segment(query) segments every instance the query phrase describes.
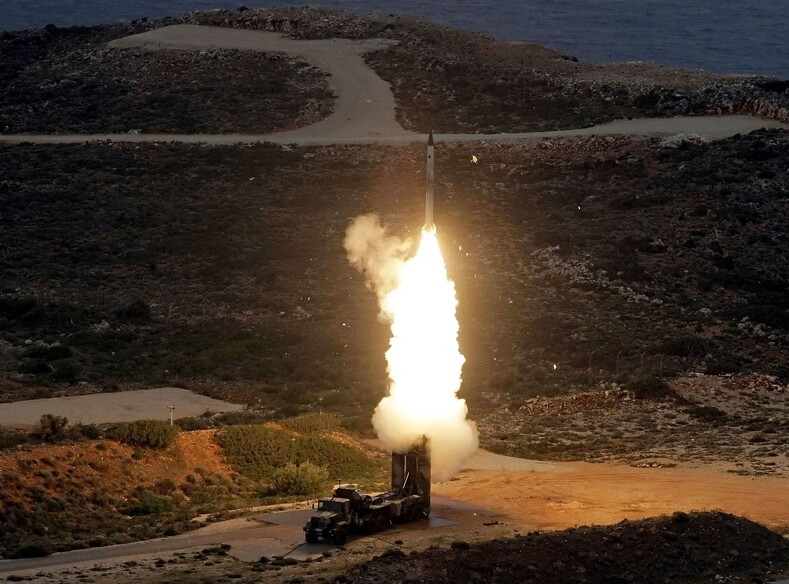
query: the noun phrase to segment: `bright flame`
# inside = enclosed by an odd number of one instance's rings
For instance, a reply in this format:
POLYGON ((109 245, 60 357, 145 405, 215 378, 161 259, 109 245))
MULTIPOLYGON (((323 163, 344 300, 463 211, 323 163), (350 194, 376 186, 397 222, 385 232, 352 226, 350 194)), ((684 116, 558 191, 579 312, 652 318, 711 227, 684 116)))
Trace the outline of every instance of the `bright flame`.
MULTIPOLYGON (((456 316, 457 301, 453 282, 449 279, 434 230, 424 230, 417 254, 408 260, 396 259, 389 263, 376 256, 379 265, 373 271, 377 280, 386 266, 394 270, 391 289, 379 293, 382 315, 391 322, 392 336, 386 356, 391 384, 388 396, 382 399, 373 416, 373 423, 378 436, 391 451, 405 451, 424 435, 429 438, 433 477, 439 481, 450 479, 479 446, 476 426, 466 418, 467 410, 465 401, 455 396, 461 385, 461 370, 465 360, 459 349, 458 340, 459 325, 456 316)), ((359 260, 353 257, 349 241, 354 225, 346 239, 349 258, 358 268, 359 260)), ((392 249, 402 249, 392 244, 392 249)))

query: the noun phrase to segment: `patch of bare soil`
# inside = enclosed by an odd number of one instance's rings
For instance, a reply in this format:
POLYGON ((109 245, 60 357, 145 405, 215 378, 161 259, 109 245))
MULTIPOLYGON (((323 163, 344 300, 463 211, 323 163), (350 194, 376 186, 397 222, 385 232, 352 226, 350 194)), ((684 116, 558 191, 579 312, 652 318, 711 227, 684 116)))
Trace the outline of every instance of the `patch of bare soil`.
POLYGON ((233 472, 222 456, 220 448, 214 439, 214 430, 180 432, 173 447, 163 451, 143 450, 135 454, 135 447, 108 440, 66 445, 40 445, 16 451, 0 452, 0 476, 2 474, 4 501, 15 500, 32 506, 36 502, 38 489, 42 489, 47 498, 67 496, 71 488, 78 485, 83 493, 90 498, 97 491, 117 501, 125 499, 134 485, 143 484, 151 485, 163 479, 170 479, 178 485, 199 468, 206 474, 230 476, 233 472))
POLYGON ((480 470, 464 471, 456 480, 435 485, 435 493, 499 512, 532 529, 560 529, 587 524, 612 524, 625 519, 640 519, 679 511, 720 510, 746 517, 775 529, 786 530, 789 526, 789 479, 772 477, 745 477, 723 472, 715 467, 690 469, 680 468, 641 468, 602 463, 555 463, 552 468, 529 471, 480 470))
POLYGON ((28 447, 0 453, 0 485, 3 495, 0 507, 0 554, 5 557, 39 557, 55 552, 108 545, 177 534, 198 527, 191 519, 199 512, 220 510, 245 504, 239 494, 247 496, 251 490, 249 482, 232 472, 221 456, 218 445, 213 441, 213 431, 199 431, 180 434, 175 444, 165 451, 138 449, 111 441, 93 441, 85 443, 28 447))
POLYGON ((464 582, 509 583, 523 582, 623 584, 633 582, 760 582, 789 573, 789 541, 753 522, 735 516, 717 513, 674 514, 670 517, 623 523, 608 527, 585 527, 547 534, 534 533, 512 539, 496 540, 479 545, 457 545, 452 549, 433 549, 409 557, 393 556, 377 559, 351 570, 342 581, 367 584, 397 582, 447 583, 464 582))

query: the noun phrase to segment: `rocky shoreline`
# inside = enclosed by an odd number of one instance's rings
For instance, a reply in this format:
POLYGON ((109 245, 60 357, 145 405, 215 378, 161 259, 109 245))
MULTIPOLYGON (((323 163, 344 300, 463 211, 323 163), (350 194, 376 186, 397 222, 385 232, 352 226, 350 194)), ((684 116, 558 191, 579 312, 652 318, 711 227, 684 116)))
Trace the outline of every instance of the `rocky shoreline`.
POLYGON ((503 43, 484 35, 455 29, 416 18, 382 14, 361 15, 318 7, 285 8, 222 10, 186 14, 182 17, 95 27, 50 28, 0 34, 0 79, 6 89, 0 93, 0 133, 95 132, 236 132, 263 133, 300 127, 321 119, 331 111, 332 101, 324 73, 290 58, 273 54, 252 54, 241 51, 117 51, 104 48, 110 40, 167 25, 185 23, 280 32, 297 39, 349 38, 358 39, 381 37, 398 41, 393 47, 365 55, 366 63, 393 87, 399 123, 408 130, 471 133, 522 132, 584 127, 620 118, 706 114, 747 113, 789 122, 789 83, 760 77, 726 76, 695 70, 674 69, 647 63, 583 63, 567 54, 529 43, 503 43))
POLYGON ((185 21, 197 24, 282 32, 295 38, 310 39, 336 37, 359 39, 377 36, 401 41, 397 46, 367 56, 367 63, 393 87, 398 104, 398 119, 406 129, 420 131, 434 129, 444 132, 499 132, 548 130, 587 126, 624 117, 665 116, 700 114, 750 113, 782 121, 789 121, 789 84, 761 77, 719 75, 703 71, 675 69, 649 63, 581 63, 570 55, 529 43, 501 43, 490 37, 431 23, 419 18, 380 14, 362 16, 342 11, 310 7, 229 11, 223 10, 187 15, 185 21))

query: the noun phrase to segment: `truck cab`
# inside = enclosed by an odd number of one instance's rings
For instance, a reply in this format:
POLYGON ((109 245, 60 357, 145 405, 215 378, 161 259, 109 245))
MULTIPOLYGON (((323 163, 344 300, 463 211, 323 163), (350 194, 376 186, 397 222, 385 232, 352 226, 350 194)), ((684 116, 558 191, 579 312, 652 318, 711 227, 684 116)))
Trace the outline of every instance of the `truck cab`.
POLYGON ((317 543, 319 539, 333 540, 336 545, 343 545, 347 539, 351 515, 351 502, 348 498, 336 497, 319 499, 317 508, 303 529, 307 543, 317 543))

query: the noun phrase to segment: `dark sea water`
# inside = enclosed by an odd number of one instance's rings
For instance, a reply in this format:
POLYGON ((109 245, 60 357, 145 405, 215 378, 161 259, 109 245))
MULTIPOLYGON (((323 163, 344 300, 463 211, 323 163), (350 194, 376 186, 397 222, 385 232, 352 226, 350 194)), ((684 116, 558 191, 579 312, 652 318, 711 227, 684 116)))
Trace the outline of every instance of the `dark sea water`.
MULTIPOLYGON (((504 0, 483 2, 478 0, 404 0, 400 1, 328 0, 321 4, 362 13, 379 12, 420 15, 432 20, 467 29, 484 32, 503 40, 522 40, 538 42, 570 53, 585 61, 652 61, 670 65, 701 68, 723 73, 765 74, 789 79, 789 0, 504 0)), ((96 24, 123 20, 181 14, 188 11, 222 7, 235 8, 245 3, 241 0, 0 0, 0 30, 39 27, 52 23, 59 26, 96 24)), ((246 3, 249 7, 277 6, 287 3, 263 0, 246 3)))

